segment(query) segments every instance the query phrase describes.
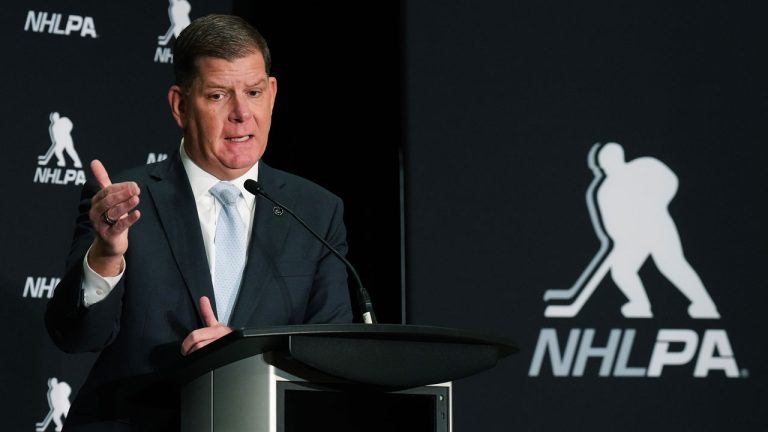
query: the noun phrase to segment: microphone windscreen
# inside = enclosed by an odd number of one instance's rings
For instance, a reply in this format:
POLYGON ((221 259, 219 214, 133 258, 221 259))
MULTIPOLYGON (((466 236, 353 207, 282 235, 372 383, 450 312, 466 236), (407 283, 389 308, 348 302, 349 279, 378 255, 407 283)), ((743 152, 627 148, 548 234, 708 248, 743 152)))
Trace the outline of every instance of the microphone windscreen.
POLYGON ((244 186, 246 190, 255 195, 259 195, 261 192, 261 187, 259 183, 259 182, 253 180, 253 179, 249 179, 245 181, 244 186))

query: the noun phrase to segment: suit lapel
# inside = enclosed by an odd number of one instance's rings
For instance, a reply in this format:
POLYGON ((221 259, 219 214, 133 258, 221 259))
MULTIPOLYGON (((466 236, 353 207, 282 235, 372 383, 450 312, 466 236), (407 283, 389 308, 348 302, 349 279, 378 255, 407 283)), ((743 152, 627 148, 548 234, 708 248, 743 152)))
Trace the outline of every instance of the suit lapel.
POLYGON ((200 228, 200 224, 193 194, 179 155, 175 154, 167 164, 159 164, 150 176, 154 182, 148 182, 147 189, 158 214, 159 221, 167 237, 168 242, 179 270, 185 282, 191 297, 198 310, 198 299, 202 296, 207 296, 211 301, 214 310, 216 310, 215 299, 207 258, 200 228))
MULTIPOLYGON (((253 226, 249 248, 248 259, 244 273, 243 280, 233 312, 230 326, 234 328, 249 326, 260 305, 260 299, 267 290, 283 290, 282 281, 276 267, 275 261, 286 239, 291 222, 289 214, 284 214, 278 217, 273 210, 275 206, 265 198, 257 196, 253 226)), ((285 183, 275 171, 262 162, 259 162, 259 182, 270 195, 289 208, 293 207, 293 200, 281 193, 285 183)), ((286 314, 290 314, 291 307, 286 297, 282 296, 286 300, 284 306, 286 314)), ((268 308, 280 308, 279 304, 270 304, 268 308)))

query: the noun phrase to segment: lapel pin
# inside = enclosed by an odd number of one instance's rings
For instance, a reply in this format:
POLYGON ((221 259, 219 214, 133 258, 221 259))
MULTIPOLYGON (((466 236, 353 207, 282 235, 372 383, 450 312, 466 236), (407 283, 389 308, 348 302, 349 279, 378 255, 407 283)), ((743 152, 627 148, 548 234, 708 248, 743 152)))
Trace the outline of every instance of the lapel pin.
POLYGON ((276 207, 273 207, 273 213, 277 216, 282 216, 284 212, 284 209, 278 206, 274 206, 276 207))

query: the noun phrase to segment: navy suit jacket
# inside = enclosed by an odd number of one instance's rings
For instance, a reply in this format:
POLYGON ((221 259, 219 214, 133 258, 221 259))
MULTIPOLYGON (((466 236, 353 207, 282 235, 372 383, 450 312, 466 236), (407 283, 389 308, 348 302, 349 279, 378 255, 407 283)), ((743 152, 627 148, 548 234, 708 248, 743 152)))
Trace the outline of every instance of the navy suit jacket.
MULTIPOLYGON (((101 352, 71 408, 65 430, 109 430, 102 421, 110 421, 115 430, 141 430, 166 429, 176 424, 178 397, 173 389, 157 390, 156 378, 180 365, 180 342, 193 330, 204 327, 197 301, 202 296, 208 296, 216 310, 212 283, 193 194, 180 158, 178 154, 168 160, 130 170, 115 178, 114 182, 133 180, 141 187, 140 220, 130 228, 125 272, 120 282, 104 300, 87 308, 82 303, 82 261, 94 235, 88 215, 91 198, 99 188, 91 181, 84 188, 67 270, 48 305, 45 323, 54 342, 65 352, 101 352)), ((343 263, 286 213, 274 211, 274 204, 257 196, 253 228, 242 283, 229 325, 234 329, 310 323, 352 322, 346 271, 343 263)), ((259 180, 264 189, 276 200, 301 215, 310 226, 344 255, 347 249, 342 200, 310 181, 275 169, 259 161, 259 180)))

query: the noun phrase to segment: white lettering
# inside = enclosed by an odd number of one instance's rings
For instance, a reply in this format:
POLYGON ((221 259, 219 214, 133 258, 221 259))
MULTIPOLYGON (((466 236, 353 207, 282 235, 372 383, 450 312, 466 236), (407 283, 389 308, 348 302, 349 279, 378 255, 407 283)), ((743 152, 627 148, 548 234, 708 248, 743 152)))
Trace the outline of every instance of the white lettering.
POLYGON ((89 36, 93 38, 97 38, 98 36, 96 33, 94 21, 92 17, 85 17, 81 33, 81 37, 89 36))
POLYGON ((45 28, 48 27, 48 33, 53 33, 57 24, 59 18, 58 14, 51 14, 50 20, 48 18, 48 14, 44 11, 41 20, 40 32, 45 32, 45 28))
POLYGON ((529 371, 529 376, 538 376, 540 372, 544 357, 547 350, 550 354, 550 360, 554 376, 568 376, 573 360, 580 333, 580 329, 571 329, 566 347, 561 357, 558 342, 556 329, 546 328, 541 330, 540 335, 535 349, 534 356, 529 371))
POLYGON ((37 32, 41 31, 41 22, 46 13, 36 13, 35 11, 29 10, 27 16, 25 23, 24 31, 30 31, 30 27, 33 32, 37 32))
POLYGON ((30 297, 35 298, 43 298, 43 296, 50 299, 53 295, 55 288, 60 281, 60 278, 53 278, 39 277, 35 278, 27 276, 23 293, 24 298, 30 297))
POLYGON ((67 184, 71 181, 75 180, 76 176, 76 170, 67 169, 65 173, 65 178, 64 176, 63 184, 67 184))
POLYGON ((171 49, 167 47, 163 47, 157 46, 154 58, 154 62, 159 63, 172 63, 173 59, 173 55, 171 49))
POLYGON ((98 36, 95 29, 95 23, 92 17, 85 17, 78 15, 69 15, 66 19, 66 23, 62 29, 62 14, 58 13, 38 12, 29 9, 27 14, 24 27, 24 31, 29 31, 69 36, 71 33, 79 31, 81 37, 89 36, 96 39, 98 36))
POLYGON ((604 346, 594 345, 595 329, 571 329, 564 348, 562 350, 556 329, 546 328, 541 329, 529 370, 529 376, 539 376, 546 357, 549 357, 553 377, 580 377, 585 375, 586 366, 589 358, 599 358, 601 361, 598 375, 604 377, 608 376, 623 377, 660 377, 666 366, 681 366, 690 364, 698 354, 693 372, 693 377, 707 377, 710 371, 722 370, 728 378, 735 378, 741 375, 726 331, 721 329, 705 329, 700 348, 699 337, 695 330, 683 329, 660 329, 653 347, 648 367, 629 366, 629 360, 632 354, 636 333, 635 329, 611 329, 604 346))
POLYGON ((723 370, 728 378, 735 378, 739 376, 739 372, 727 334, 724 330, 707 330, 704 335, 700 349, 698 359, 694 371, 694 377, 706 377, 710 370, 723 370), (719 352, 720 356, 715 356, 715 351, 719 352))
POLYGON ((62 29, 60 25, 61 23, 61 19, 62 15, 60 14, 52 14, 55 18, 55 25, 53 31, 54 34, 64 35, 68 35, 68 33, 65 33, 64 29, 62 29))
POLYGON ((61 168, 37 167, 34 176, 33 181, 34 183, 66 185, 74 182, 75 185, 80 185, 85 184, 86 180, 85 172, 82 170, 70 169, 62 170, 61 168))
POLYGON ((82 28, 83 20, 82 16, 74 15, 70 15, 68 18, 65 30, 64 29, 64 34, 69 35, 73 31, 77 31, 82 28))
POLYGON ((147 162, 145 163, 149 164, 162 161, 168 158, 168 154, 164 153, 158 153, 156 154, 152 152, 151 151, 148 155, 147 162))
POLYGON ((640 367, 629 367, 628 363, 636 332, 635 329, 625 329, 618 356, 615 366, 613 375, 620 377, 641 377, 646 375, 646 368, 640 367))
POLYGON ((693 330, 681 329, 660 329, 658 333, 656 342, 652 353, 648 371, 648 376, 653 377, 657 377, 661 376, 662 370, 665 365, 681 365, 686 364, 692 359, 695 354, 698 343, 698 335, 693 330), (683 350, 675 351, 669 351, 673 343, 683 343, 683 350))
POLYGON ((606 346, 602 348, 592 346, 592 342, 595 334, 595 329, 585 329, 583 335, 574 367, 572 376, 583 376, 586 366, 588 357, 597 357, 602 359, 599 376, 609 376, 614 360, 622 333, 621 329, 612 329, 606 346))

